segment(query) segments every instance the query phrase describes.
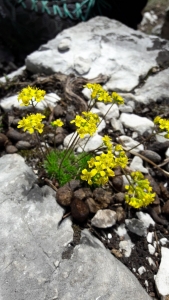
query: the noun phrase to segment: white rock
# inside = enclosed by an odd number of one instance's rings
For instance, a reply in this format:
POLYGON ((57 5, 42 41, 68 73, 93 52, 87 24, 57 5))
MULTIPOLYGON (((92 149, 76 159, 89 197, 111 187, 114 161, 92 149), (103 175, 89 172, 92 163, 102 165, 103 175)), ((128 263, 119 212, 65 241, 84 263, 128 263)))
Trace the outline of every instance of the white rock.
POLYGON ((165 153, 165 155, 168 159, 169 158, 169 147, 165 153))
POLYGON ((169 72, 169 68, 166 69, 157 73, 153 76, 149 76, 146 81, 144 85, 136 91, 136 93, 134 96, 136 101, 141 102, 145 104, 148 104, 153 101, 154 102, 155 102, 159 99, 164 98, 168 98, 168 84, 169 72))
POLYGON ((133 132, 132 135, 133 140, 134 139, 138 137, 138 133, 137 132, 133 132))
POLYGON ((140 266, 142 267, 138 268, 138 273, 141 275, 146 272, 146 270, 144 266, 140 266))
POLYGON ((147 228, 146 227, 142 221, 135 218, 131 218, 133 219, 126 219, 125 221, 126 227, 127 225, 128 230, 140 236, 146 236, 147 232, 147 228))
POLYGON ((154 255, 155 251, 155 249, 153 245, 149 244, 148 245, 148 250, 151 255, 154 255))
POLYGON ((154 127, 154 123, 152 121, 147 118, 138 116, 139 115, 132 114, 122 113, 120 117, 120 120, 125 127, 130 129, 131 130, 136 131, 141 134, 142 134, 146 131, 152 132, 152 128, 154 127))
POLYGON ((84 89, 83 87, 82 94, 84 95, 86 99, 90 101, 91 99, 91 95, 92 91, 86 87, 84 89))
POLYGON ((161 247, 161 261, 158 272, 155 278, 155 281, 156 287, 159 293, 159 295, 165 297, 163 296, 169 295, 169 249, 165 248, 166 247, 161 247))
POLYGON ((112 234, 110 233, 109 232, 107 236, 109 240, 110 239, 112 238, 112 234))
POLYGON ((168 141, 168 139, 164 137, 165 133, 159 133, 161 134, 156 134, 155 138, 157 139, 155 140, 161 143, 165 143, 164 142, 168 141))
POLYGON ((137 152, 141 151, 139 150, 144 150, 144 146, 131 138, 125 135, 123 135, 121 136, 116 139, 118 143, 119 142, 125 147, 126 147, 127 150, 129 150, 134 147, 136 148, 132 149, 137 152))
POLYGON ((71 41, 70 38, 66 38, 62 39, 58 45, 58 50, 61 51, 68 51, 69 50, 71 45, 71 41))
MULTIPOLYGON (((29 106, 21 106, 20 103, 22 102, 18 101, 18 97, 17 95, 13 95, 15 96, 11 96, 3 99, 2 98, 0 106, 6 111, 10 110, 12 107, 13 106, 20 109, 27 109, 31 107, 29 106)), ((60 99, 60 98, 57 94, 53 93, 49 93, 45 95, 44 100, 38 103, 37 102, 36 108, 40 110, 44 110, 47 107, 54 107, 56 104, 60 99)))
POLYGON ((125 225, 126 224, 121 224, 116 228, 118 229, 114 229, 115 233, 120 237, 123 237, 127 235, 127 231, 125 225))
MULTIPOLYGON (((123 188, 125 188, 125 185, 129 185, 129 181, 127 179, 125 175, 122 175, 123 183, 123 188)), ((129 180, 131 180, 131 176, 129 175, 127 176, 129 180)))
MULTIPOLYGON (((77 132, 72 132, 72 133, 66 136, 63 142, 64 147, 66 148, 70 146, 75 138, 76 137, 78 136, 77 132)), ((78 147, 79 143, 79 141, 78 141, 75 147, 75 149, 78 147)))
POLYGON ((135 156, 132 161, 130 165, 130 168, 134 171, 139 171, 146 174, 148 173, 148 171, 143 165, 143 161, 140 157, 136 156, 135 156))
POLYGON ((154 266, 152 267, 156 268, 156 264, 155 263, 151 257, 146 257, 146 258, 148 261, 150 266, 154 266))
POLYGON ((97 134, 95 134, 91 137, 88 139, 88 137, 85 138, 80 140, 79 144, 78 144, 79 146, 77 150, 78 153, 80 153, 84 151, 87 152, 95 150, 100 147, 103 143, 102 139, 102 135, 101 137, 100 135, 96 133, 97 134))
POLYGON ((169 240, 166 238, 161 238, 160 241, 161 245, 167 245, 165 244, 169 243, 169 240))
POLYGON ((154 232, 148 232, 147 237, 147 241, 148 243, 152 243, 154 236, 154 232))
POLYGON ((106 128, 106 124, 105 119, 104 121, 101 117, 100 120, 101 120, 99 125, 97 127, 96 133, 98 133, 102 131, 102 130, 106 128))
POLYGON ((119 111, 125 113, 132 113, 133 112, 133 108, 129 105, 120 105, 119 107, 119 111))
POLYGON ((26 66, 22 66, 24 67, 21 67, 15 71, 5 76, 1 77, 0 78, 0 82, 3 82, 4 83, 8 80, 10 80, 14 78, 15 76, 22 75, 24 71, 26 68, 26 66))
POLYGON ((111 125, 114 130, 118 130, 119 131, 123 134, 124 134, 124 130, 122 124, 120 120, 115 118, 112 118, 111 121, 111 125))
POLYGON ((96 227, 101 228, 106 228, 111 227, 115 224, 117 219, 116 212, 112 210, 108 209, 104 209, 106 210, 98 210, 94 217, 91 220, 91 224, 96 227))
POLYGON ((105 104, 101 102, 97 102, 96 105, 99 110, 106 120, 108 120, 114 118, 118 118, 119 116, 119 109, 117 105, 118 104, 105 104))
POLYGON ((130 257, 132 250, 134 246, 134 244, 130 241, 132 240, 123 240, 125 241, 120 241, 119 245, 119 249, 123 252, 125 257, 130 257))
POLYGON ((143 222, 147 229, 150 225, 151 225, 155 226, 155 222, 154 221, 148 213, 138 212, 136 214, 139 219, 143 222))

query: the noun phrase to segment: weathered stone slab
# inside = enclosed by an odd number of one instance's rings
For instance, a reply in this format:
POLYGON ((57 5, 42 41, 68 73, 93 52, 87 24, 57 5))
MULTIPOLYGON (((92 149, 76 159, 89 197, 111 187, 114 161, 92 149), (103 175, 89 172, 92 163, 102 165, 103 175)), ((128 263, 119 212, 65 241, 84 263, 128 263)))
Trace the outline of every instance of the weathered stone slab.
POLYGON ((169 42, 161 39, 155 36, 149 36, 138 31, 131 29, 115 20, 111 20, 105 17, 95 17, 84 24, 83 22, 71 28, 67 29, 62 32, 54 39, 50 41, 45 45, 40 48, 40 50, 33 53, 27 57, 26 62, 27 68, 34 73, 41 72, 48 74, 55 72, 61 72, 65 74, 73 73, 79 76, 86 77, 90 79, 96 77, 101 73, 110 76, 110 78, 106 85, 107 88, 111 90, 130 91, 138 85, 140 76, 145 77, 152 68, 160 64, 159 54, 163 49, 164 55, 169 49, 169 42), (60 46, 64 44, 64 49, 60 46))

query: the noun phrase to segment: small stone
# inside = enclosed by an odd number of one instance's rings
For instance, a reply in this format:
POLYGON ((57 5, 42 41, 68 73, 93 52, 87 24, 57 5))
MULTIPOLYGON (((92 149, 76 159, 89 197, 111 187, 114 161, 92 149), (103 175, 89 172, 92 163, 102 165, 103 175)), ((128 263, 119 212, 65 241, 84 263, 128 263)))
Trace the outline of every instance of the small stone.
POLYGON ((138 212, 136 214, 139 219, 140 220, 145 224, 143 225, 147 228, 149 228, 150 225, 155 226, 155 222, 154 221, 148 213, 138 212))
POLYGON ((76 180, 74 179, 69 182, 69 186, 72 191, 74 191, 79 188, 81 187, 80 180, 76 180))
POLYGON ((22 140, 23 140, 23 139, 25 136, 25 134, 19 132, 11 127, 9 127, 9 130, 7 132, 7 137, 11 140, 16 142, 22 140))
POLYGON ((6 151, 6 153, 11 154, 16 153, 18 150, 15 146, 11 145, 7 145, 5 149, 6 151))
POLYGON ((166 238, 161 238, 160 241, 161 245, 167 245, 165 244, 169 243, 169 240, 166 238))
POLYGON ((102 188, 96 188, 93 193, 93 197, 96 203, 101 204, 102 208, 106 208, 112 201, 113 197, 111 192, 107 191, 106 191, 102 188))
POLYGON ((123 257, 122 253, 119 251, 121 250, 113 249, 111 251, 112 255, 113 253, 115 257, 119 258, 123 257))
POLYGON ((1 133, 0 134, 0 149, 4 148, 6 143, 8 142, 8 140, 7 136, 1 133))
POLYGON ((138 273, 141 275, 146 272, 146 270, 144 266, 140 266, 142 267, 138 268, 138 273))
POLYGON ((69 50, 70 48, 71 42, 70 38, 66 38, 62 39, 58 45, 58 49, 60 52, 64 52, 69 50))
POLYGON ((53 146, 54 145, 56 145, 57 146, 63 143, 65 136, 64 134, 57 134, 54 138, 53 146))
POLYGON ((167 200, 162 208, 162 213, 167 214, 165 215, 169 215, 169 200, 167 200))
POLYGON ((156 142, 152 143, 149 147, 149 150, 151 150, 159 154, 160 156, 165 154, 165 153, 169 146, 169 141, 167 141, 162 143, 160 142, 156 142))
POLYGON ((148 232, 147 237, 147 241, 148 243, 152 243, 154 235, 154 233, 152 232, 148 232))
POLYGON ((126 147, 127 150, 129 150, 134 147, 135 147, 134 150, 135 152, 139 152, 139 151, 144 149, 143 145, 141 144, 140 146, 140 143, 134 140, 130 137, 125 135, 123 135, 117 138, 117 142, 119 142, 125 147, 126 147))
POLYGON ((112 210, 108 209, 104 209, 106 210, 98 210, 94 217, 91 220, 91 224, 96 227, 101 228, 107 228, 111 227, 115 224, 117 219, 116 212, 112 210))
POLYGON ((149 244, 148 245, 148 250, 151 255, 154 255, 155 251, 155 249, 153 245, 149 244))
POLYGON ((73 197, 74 199, 83 200, 85 197, 85 191, 84 193, 83 189, 79 189, 75 191, 74 192, 73 197))
POLYGON ((125 194, 121 192, 116 194, 115 194, 113 198, 116 203, 123 203, 124 201, 125 194))
POLYGON ((71 204, 71 213, 73 218, 77 221, 81 223, 87 220, 87 219, 89 215, 89 210, 88 205, 84 202, 78 199, 74 199, 71 204))
POLYGON ((64 115, 64 111, 61 105, 57 104, 54 108, 53 111, 53 115, 54 113, 55 118, 62 117, 64 115))
POLYGON ((127 225, 128 230, 136 234, 137 235, 142 236, 146 236, 147 232, 147 230, 143 222, 137 219, 133 218, 134 219, 126 219, 125 221, 126 227, 127 225))
POLYGON ((60 205, 65 206, 69 206, 71 203, 73 195, 73 193, 69 186, 67 185, 69 184, 67 184, 63 186, 58 189, 57 194, 57 201, 60 205))
POLYGON ((21 141, 18 141, 15 145, 15 147, 19 150, 27 150, 32 148, 32 146, 29 142, 20 140, 21 141))
POLYGON ((113 186, 115 189, 115 190, 120 192, 123 186, 123 180, 122 176, 116 176, 112 177, 112 180, 113 186))
POLYGON ((119 116, 119 109, 117 105, 118 104, 105 104, 101 102, 97 102, 96 104, 98 108, 102 114, 105 118, 107 120, 114 118, 116 118, 116 120, 119 116))
POLYGON ((122 208, 121 206, 117 208, 116 211, 117 216, 117 220, 119 223, 125 220, 126 214, 123 208, 123 206, 122 208))
POLYGON ((161 214, 161 205, 154 205, 154 203, 152 204, 153 206, 153 212, 154 210, 156 214, 159 215, 161 214))
POLYGON ((136 156, 135 156, 132 161, 130 165, 130 168, 135 171, 139 171, 146 174, 148 173, 148 171, 143 165, 143 161, 140 157, 136 156))
POLYGON ((146 257, 146 259, 147 259, 150 266, 153 266, 151 267, 155 270, 157 267, 155 263, 151 257, 146 257))
POLYGON ((169 249, 165 248, 166 247, 161 247, 161 261, 158 272, 155 278, 155 282, 156 286, 158 292, 161 297, 161 298, 165 299, 165 296, 168 295, 169 295, 169 249))
POLYGON ((89 197, 85 202, 86 202, 88 206, 91 213, 96 213, 100 208, 101 207, 97 204, 93 198, 89 197))
POLYGON ((134 246, 135 245, 131 242, 130 238, 129 240, 120 241, 119 246, 120 250, 124 252, 124 256, 126 257, 130 257, 132 250, 132 249, 134 246))
POLYGON ((148 159, 152 161, 157 164, 160 163, 161 160, 161 156, 157 153, 151 150, 143 150, 145 151, 141 151, 140 154, 144 156, 148 159))
POLYGON ((125 127, 130 129, 131 130, 136 131, 141 134, 142 134, 146 131, 149 131, 151 133, 154 126, 154 123, 152 121, 145 117, 141 117, 137 115, 133 114, 122 113, 120 117, 120 120, 125 127))

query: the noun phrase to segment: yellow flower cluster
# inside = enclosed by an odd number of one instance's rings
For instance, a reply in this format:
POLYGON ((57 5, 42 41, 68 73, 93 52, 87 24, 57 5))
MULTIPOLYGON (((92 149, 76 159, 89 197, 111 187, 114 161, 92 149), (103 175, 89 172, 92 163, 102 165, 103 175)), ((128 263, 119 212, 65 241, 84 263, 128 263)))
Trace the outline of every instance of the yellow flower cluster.
POLYGON ((57 127, 61 127, 65 124, 59 119, 56 120, 52 122, 51 123, 51 124, 54 128, 56 126, 57 127))
POLYGON ((92 169, 88 171, 87 169, 82 170, 82 172, 81 179, 87 181, 89 185, 95 184, 98 185, 104 185, 108 182, 109 178, 115 175, 113 171, 112 170, 115 166, 114 156, 109 150, 108 153, 103 153, 99 156, 94 157, 96 158, 91 158, 88 162, 89 169, 92 169))
POLYGON ((167 133, 163 136, 166 138, 169 138, 169 120, 161 118, 162 117, 157 116, 154 120, 154 124, 155 122, 156 126, 157 124, 161 132, 165 132, 167 133))
POLYGON ((33 134, 36 129, 39 133, 42 133, 43 131, 44 124, 42 123, 42 119, 46 117, 45 116, 39 113, 36 114, 32 114, 28 116, 23 118, 22 120, 17 123, 20 124, 16 127, 21 128, 23 128, 24 131, 29 131, 30 134, 33 134))
POLYGON ((153 202, 155 198, 155 193, 152 193, 152 187, 151 187, 149 182, 148 179, 144 179, 144 177, 142 173, 138 171, 134 172, 133 172, 130 174, 131 178, 131 184, 125 186, 127 193, 125 196, 125 200, 127 204, 137 209, 142 207, 146 207, 147 206, 153 202))
POLYGON ((77 129, 78 135, 79 133, 80 138, 84 138, 85 135, 88 134, 91 136, 95 133, 97 129, 97 125, 99 124, 100 120, 98 115, 91 112, 82 112, 83 117, 78 115, 77 115, 75 119, 70 122, 71 123, 75 123, 76 127, 78 127, 77 129))
POLYGON ((88 163, 89 170, 85 169, 82 172, 81 179, 87 181, 89 185, 95 184, 96 185, 104 185, 108 182, 109 178, 109 177, 113 177, 115 175, 112 169, 118 166, 125 167, 127 166, 128 160, 124 151, 121 145, 119 145, 113 146, 111 139, 108 135, 106 135, 101 139, 103 140, 103 144, 107 149, 107 153, 103 153, 100 155, 94 157, 89 160, 88 163))
POLYGON ((122 97, 115 92, 111 93, 113 94, 111 95, 99 84, 93 83, 95 84, 88 83, 83 87, 86 87, 92 91, 91 96, 91 98, 97 101, 103 101, 105 103, 111 103, 124 104, 124 101, 122 97))
POLYGON ((22 89, 20 93, 18 95, 18 101, 21 101, 21 106, 27 106, 34 103, 35 102, 39 102, 43 100, 46 93, 44 90, 41 90, 37 88, 33 88, 29 86, 27 87, 22 89))

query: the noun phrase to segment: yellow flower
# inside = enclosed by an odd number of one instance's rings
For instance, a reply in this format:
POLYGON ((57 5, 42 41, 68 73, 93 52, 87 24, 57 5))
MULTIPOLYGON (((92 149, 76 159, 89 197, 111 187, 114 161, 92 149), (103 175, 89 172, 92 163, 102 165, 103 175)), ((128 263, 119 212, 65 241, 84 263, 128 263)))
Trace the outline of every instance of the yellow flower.
POLYGON ((21 128, 23 128, 24 131, 29 131, 30 134, 33 134, 36 129, 39 133, 42 133, 43 131, 44 124, 41 123, 43 118, 45 118, 45 116, 39 113, 35 114, 32 114, 28 116, 25 119, 25 117, 21 120, 18 122, 18 126, 16 127, 21 128))
POLYGON ((112 93, 112 97, 115 103, 117 103, 119 105, 124 104, 124 100, 118 93, 114 92, 112 93))
POLYGON ((92 176, 93 178, 96 174, 98 172, 94 169, 90 171, 87 171, 87 169, 83 169, 85 170, 82 170, 82 174, 84 175, 81 175, 81 179, 87 181, 89 185, 92 185, 93 184, 92 180, 92 176))
POLYGON ((154 202, 155 197, 155 193, 151 193, 152 191, 152 187, 151 187, 149 182, 148 179, 144 179, 144 177, 142 173, 138 171, 134 172, 133 172, 130 174, 131 178, 131 185, 126 185, 125 187, 127 191, 127 195, 126 193, 125 198, 126 203, 133 207, 137 209, 143 207, 145 207, 154 202))
POLYGON ((27 88, 23 88, 19 94, 18 95, 18 101, 21 101, 21 106, 27 106, 34 103, 35 102, 39 102, 43 100, 46 93, 44 90, 41 90, 37 88, 33 88, 29 86, 27 88))
POLYGON ((51 123, 52 126, 62 127, 64 124, 60 119, 58 119, 52 122, 51 123))

